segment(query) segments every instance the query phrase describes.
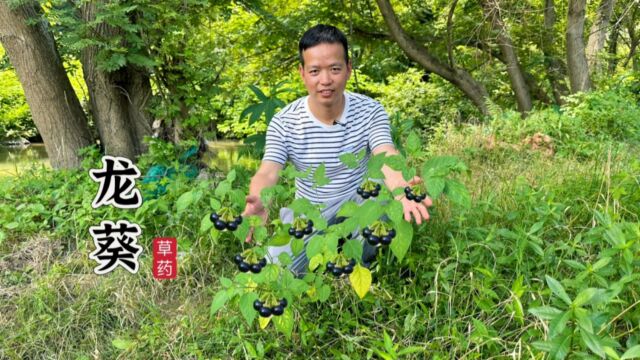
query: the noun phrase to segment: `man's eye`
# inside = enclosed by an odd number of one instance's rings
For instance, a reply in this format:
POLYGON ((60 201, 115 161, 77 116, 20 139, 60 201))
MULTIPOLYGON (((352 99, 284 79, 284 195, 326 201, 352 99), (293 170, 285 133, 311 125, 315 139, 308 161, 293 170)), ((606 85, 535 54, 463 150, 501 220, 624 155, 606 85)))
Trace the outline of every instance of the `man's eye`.
POLYGON ((309 72, 313 75, 317 74, 318 72, 318 70, 312 70, 309 72))
POLYGON ((337 67, 331 69, 333 70, 331 71, 336 72, 340 72, 341 68, 337 67))

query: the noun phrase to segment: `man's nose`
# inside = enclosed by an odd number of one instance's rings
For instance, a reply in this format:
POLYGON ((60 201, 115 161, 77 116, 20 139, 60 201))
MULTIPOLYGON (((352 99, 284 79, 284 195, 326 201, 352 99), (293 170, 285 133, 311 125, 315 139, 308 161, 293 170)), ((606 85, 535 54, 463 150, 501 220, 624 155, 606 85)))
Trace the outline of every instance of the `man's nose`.
POLYGON ((332 81, 330 74, 328 71, 322 71, 320 75, 320 80, 321 84, 330 84, 332 81))

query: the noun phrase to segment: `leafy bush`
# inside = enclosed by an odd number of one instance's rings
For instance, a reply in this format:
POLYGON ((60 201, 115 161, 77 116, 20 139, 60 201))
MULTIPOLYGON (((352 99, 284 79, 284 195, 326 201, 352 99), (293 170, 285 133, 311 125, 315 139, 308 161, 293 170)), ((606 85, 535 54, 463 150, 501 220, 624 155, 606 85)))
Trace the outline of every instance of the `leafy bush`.
POLYGON ((2 70, 0 73, 0 141, 31 137, 38 133, 34 123, 20 83, 13 70, 2 70))

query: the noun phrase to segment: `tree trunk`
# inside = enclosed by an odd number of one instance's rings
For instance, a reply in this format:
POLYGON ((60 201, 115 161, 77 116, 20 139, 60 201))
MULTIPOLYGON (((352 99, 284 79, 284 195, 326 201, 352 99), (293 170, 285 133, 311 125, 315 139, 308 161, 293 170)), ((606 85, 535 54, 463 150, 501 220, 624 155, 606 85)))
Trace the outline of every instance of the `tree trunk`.
POLYGON ((609 42, 608 49, 609 57, 608 72, 610 75, 614 74, 618 63, 618 56, 617 52, 618 42, 619 31, 621 30, 617 24, 612 27, 609 42))
POLYGON ((463 92, 475 105, 483 114, 490 114, 486 102, 488 99, 488 94, 484 86, 476 81, 468 72, 463 69, 448 66, 431 55, 427 49, 409 36, 402 28, 393 9, 388 0, 376 0, 376 1, 386 23, 390 30, 392 37, 406 54, 428 71, 432 72, 442 77, 451 83, 463 92))
POLYGON ((511 87, 514 92, 516 98, 518 110, 524 115, 530 111, 532 107, 530 92, 517 57, 515 49, 502 18, 497 0, 483 0, 481 2, 485 14, 490 20, 491 28, 497 32, 497 41, 503 55, 511 83, 511 87))
POLYGON ((563 98, 570 93, 566 83, 566 67, 557 53, 554 46, 556 41, 554 28, 556 20, 555 4, 553 0, 546 0, 544 12, 544 34, 542 40, 542 49, 544 56, 544 61, 548 70, 547 74, 556 104, 563 105, 565 102, 563 98))
MULTIPOLYGON (((143 141, 144 136, 151 135, 151 129, 149 117, 145 109, 147 102, 151 95, 151 88, 148 74, 143 70, 128 64, 115 71, 108 72, 98 68, 97 56, 99 50, 97 46, 87 46, 81 52, 81 62, 91 101, 91 111, 106 154, 125 157, 133 160, 146 150, 143 141)), ((96 15, 96 2, 86 2, 80 10, 81 19, 86 23, 95 21, 96 15)), ((97 37, 108 38, 120 35, 118 30, 106 24, 102 23, 97 25, 94 32, 97 37)))
POLYGON ((602 0, 602 1, 597 11, 596 19, 592 25, 588 39, 586 51, 589 67, 594 72, 598 71, 599 63, 597 56, 600 51, 604 48, 607 33, 607 29, 609 25, 611 16, 615 5, 615 0, 602 0))
POLYGON ((11 10, 7 1, 0 0, 0 40, 21 82, 35 124, 44 142, 46 150, 53 168, 73 168, 81 166, 81 159, 77 153, 80 148, 91 145, 92 141, 86 117, 68 78, 56 47, 55 41, 48 28, 48 23, 42 19, 42 10, 37 2, 27 2, 11 10), (33 25, 26 24, 35 20, 33 25))
POLYGON ((591 82, 589 76, 589 70, 586 57, 583 37, 585 16, 586 0, 569 0, 566 36, 567 60, 571 90, 573 94, 582 91, 589 91, 591 88, 591 82))

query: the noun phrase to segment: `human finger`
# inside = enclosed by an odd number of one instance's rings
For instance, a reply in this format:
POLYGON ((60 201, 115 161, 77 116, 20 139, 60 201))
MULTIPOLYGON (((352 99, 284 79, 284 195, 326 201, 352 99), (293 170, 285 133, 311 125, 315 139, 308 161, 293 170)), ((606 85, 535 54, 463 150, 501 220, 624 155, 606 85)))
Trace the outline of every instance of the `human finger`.
POLYGON ((421 178, 417 176, 415 176, 409 181, 409 185, 411 186, 419 184, 423 182, 421 178))
POLYGON ((251 227, 250 226, 249 231, 245 240, 245 243, 249 243, 253 241, 252 240, 254 229, 255 228, 251 227))
POLYGON ((425 206, 421 204, 419 204, 418 203, 417 208, 421 215, 425 220, 429 220, 430 217, 428 212, 425 206))
POLYGON ((433 204, 433 202, 431 198, 427 196, 422 202, 426 207, 431 207, 433 204))
POLYGON ((414 207, 410 210, 412 215, 416 222, 416 224, 420 225, 422 222, 422 217, 420 213, 417 209, 417 207, 414 207))

